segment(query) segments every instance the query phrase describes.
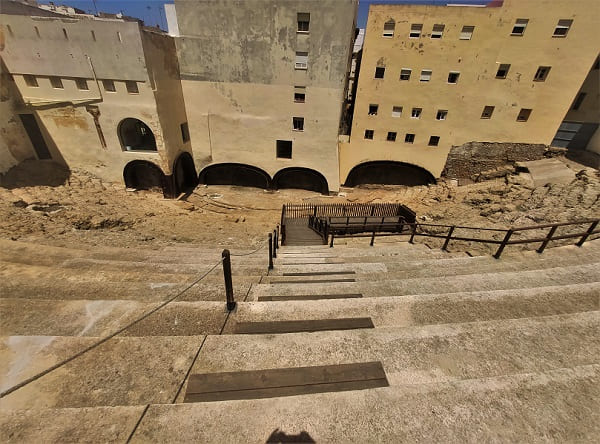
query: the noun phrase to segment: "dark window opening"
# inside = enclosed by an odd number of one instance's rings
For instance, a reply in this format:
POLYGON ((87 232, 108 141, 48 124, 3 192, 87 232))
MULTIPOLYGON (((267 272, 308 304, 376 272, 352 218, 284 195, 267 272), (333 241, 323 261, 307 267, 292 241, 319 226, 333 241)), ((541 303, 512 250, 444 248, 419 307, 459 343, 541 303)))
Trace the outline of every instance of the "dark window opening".
POLYGON ((439 136, 430 136, 430 137, 428 145, 431 146, 438 146, 440 138, 439 136))
POLYGON ((310 13, 298 13, 297 16, 297 22, 298 26, 297 28, 297 32, 303 32, 308 33, 309 31, 310 17, 310 13))
POLYGON ((401 69, 400 78, 400 80, 403 80, 408 81, 410 78, 412 70, 410 69, 401 69))
POLYGON ((110 92, 116 92, 116 89, 115 84, 113 80, 102 80, 103 86, 105 91, 110 92))
POLYGON ((375 74, 375 78, 379 79, 383 79, 384 77, 385 71, 385 67, 376 67, 375 74))
POLYGON ((405 135, 405 143, 410 143, 411 145, 414 141, 415 139, 415 134, 407 133, 405 135))
POLYGON ((423 25, 421 24, 413 24, 412 23, 411 28, 409 35, 410 38, 419 38, 421 34, 423 25))
POLYGON ((180 128, 182 137, 182 140, 184 143, 189 141, 190 139, 188 123, 187 122, 183 122, 185 123, 180 124, 180 128))
POLYGON ((491 118, 495 108, 494 106, 484 106, 484 108, 481 115, 481 119, 489 119, 491 118))
POLYGON ((302 117, 293 117, 293 130, 298 131, 303 131, 304 129, 304 118, 302 117))
POLYGON ((64 89, 64 87, 61 78, 53 76, 51 76, 50 78, 49 76, 50 82, 52 87, 56 89, 64 89))
POLYGON ((88 83, 87 85, 87 80, 82 78, 76 78, 75 81, 76 85, 79 90, 89 90, 88 83))
POLYGON ((292 157, 292 141, 282 140, 277 140, 276 143, 276 157, 278 158, 291 159, 292 157))
POLYGON ((551 67, 547 66, 540 66, 537 70, 534 76, 534 81, 545 81, 550 71, 551 67))
POLYGON ((369 106, 369 110, 368 115, 377 115, 378 111, 378 105, 376 104, 370 104, 369 106))
POLYGON ((445 28, 445 24, 434 24, 431 36, 432 39, 441 39, 445 28))
POLYGON ((133 94, 138 94, 139 92, 137 82, 133 81, 126 81, 126 88, 128 93, 133 94))
POLYGON ((31 75, 24 75, 23 77, 25 82, 27 86, 32 87, 39 87, 39 85, 35 76, 31 75))
POLYGON ((387 141, 396 141, 397 132, 388 132, 387 135, 387 141))
POLYGON ((512 30, 511 35, 518 36, 522 36, 528 23, 528 19, 517 19, 514 25, 512 30))
POLYGON ((509 71, 511 65, 509 64, 500 64, 500 65, 496 74, 496 78, 499 79, 504 79, 506 78, 509 71))
POLYGON ((462 30, 461 31, 459 39, 462 40, 471 40, 475 27, 473 26, 463 26, 462 30))
POLYGON ((456 84, 458 81, 460 74, 459 72, 450 72, 448 76, 448 83, 452 84, 456 84))
POLYGON ((383 38, 384 37, 388 37, 389 38, 393 37, 395 29, 395 22, 394 20, 390 20, 384 24, 383 38))
POLYGON ((517 121, 522 122, 526 122, 529 118, 532 111, 532 109, 521 109, 517 117, 517 121))
POLYGON ((566 37, 573 22, 573 20, 567 19, 560 19, 553 33, 553 37, 566 37))
POLYGON ((294 102, 299 103, 305 103, 306 96, 305 89, 304 87, 295 87, 294 98, 294 102))
POLYGON ((156 141, 152 131, 144 122, 134 118, 125 118, 120 124, 118 130, 119 137, 124 150, 129 151, 157 151, 156 141))
POLYGON ((374 136, 374 130, 369 130, 368 128, 365 132, 364 138, 367 139, 372 140, 374 136))

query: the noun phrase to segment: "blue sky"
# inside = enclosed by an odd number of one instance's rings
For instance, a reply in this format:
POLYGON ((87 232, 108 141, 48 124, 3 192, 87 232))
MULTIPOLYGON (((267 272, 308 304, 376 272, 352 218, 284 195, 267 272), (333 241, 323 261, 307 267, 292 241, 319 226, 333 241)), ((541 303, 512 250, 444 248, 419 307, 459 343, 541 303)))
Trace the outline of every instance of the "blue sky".
MULTIPOLYGON (((123 14, 139 18, 143 20, 147 26, 154 26, 158 25, 162 29, 166 29, 166 22, 163 5, 166 3, 173 3, 173 0, 95 0, 95 6, 93 0, 54 0, 55 5, 63 4, 75 7, 90 13, 95 13, 96 9, 103 12, 114 13, 122 12, 123 14)), ((447 0, 359 0, 358 21, 358 27, 364 28, 366 25, 369 4, 384 4, 402 3, 415 4, 438 4, 443 5, 447 3, 447 0)), ((456 2, 467 4, 477 4, 486 3, 486 0, 453 0, 456 2)), ((40 0, 39 3, 48 3, 48 0, 40 0)))

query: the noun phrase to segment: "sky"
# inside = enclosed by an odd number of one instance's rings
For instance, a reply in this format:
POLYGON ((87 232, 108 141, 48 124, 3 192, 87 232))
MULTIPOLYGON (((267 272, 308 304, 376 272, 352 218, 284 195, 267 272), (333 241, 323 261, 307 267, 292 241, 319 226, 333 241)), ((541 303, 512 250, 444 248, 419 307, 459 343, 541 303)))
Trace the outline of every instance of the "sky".
MULTIPOLYGON (((147 26, 159 26, 161 29, 166 30, 166 19, 164 13, 164 3, 173 3, 173 0, 74 0, 53 0, 56 5, 64 4, 78 8, 90 13, 94 13, 98 11, 110 13, 117 13, 121 12, 126 15, 142 19, 147 26)), ((365 28, 367 19, 369 4, 380 4, 384 3, 389 4, 436 4, 443 5, 447 3, 447 0, 359 0, 357 24, 358 28, 365 28)), ((486 3, 486 0, 454 0, 454 2, 465 4, 477 4, 486 3)), ((49 0, 39 0, 39 3, 49 3, 49 0)))

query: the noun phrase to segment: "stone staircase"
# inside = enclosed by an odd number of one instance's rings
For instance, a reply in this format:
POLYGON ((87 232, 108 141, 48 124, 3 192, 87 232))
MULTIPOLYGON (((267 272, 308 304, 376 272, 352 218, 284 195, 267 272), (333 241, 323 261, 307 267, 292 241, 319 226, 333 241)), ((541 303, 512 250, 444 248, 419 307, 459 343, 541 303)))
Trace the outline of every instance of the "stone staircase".
MULTIPOLYGON (((127 441, 136 442, 336 442, 595 441, 600 434, 600 239, 578 247, 548 248, 544 253, 507 251, 500 259, 434 250, 420 244, 386 242, 371 248, 363 238, 334 248, 307 244, 282 247, 269 274, 265 250, 243 257, 231 256, 237 309, 227 313, 220 266, 168 305, 114 337, 42 377, 0 399, 0 435, 3 442, 127 441)), ((76 249, 0 240, 0 385, 6 389, 87 348, 186 288, 220 259, 220 250, 173 246, 163 250, 114 248, 76 249)))

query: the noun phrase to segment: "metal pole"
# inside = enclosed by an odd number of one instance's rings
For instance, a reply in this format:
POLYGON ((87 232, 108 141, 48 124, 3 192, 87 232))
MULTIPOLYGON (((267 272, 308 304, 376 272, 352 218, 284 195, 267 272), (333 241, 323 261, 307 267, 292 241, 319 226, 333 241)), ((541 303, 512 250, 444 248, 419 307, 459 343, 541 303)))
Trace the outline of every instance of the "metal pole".
POLYGON ((374 244, 375 234, 376 234, 375 230, 374 230, 371 237, 370 246, 372 247, 374 244))
POLYGON ((279 223, 276 228, 275 246, 277 250, 279 247, 279 223))
POLYGON ((496 259, 499 259, 504 249, 513 233, 513 230, 509 229, 506 234, 496 253, 492 256, 496 259))
POLYGON ((334 244, 334 238, 335 232, 332 232, 331 235, 331 239, 329 247, 332 248, 334 244))
POLYGON ((276 230, 274 230, 273 233, 273 258, 276 258, 277 256, 277 237, 276 230))
POLYGON ((268 234, 269 254, 269 262, 268 269, 271 270, 274 268, 273 265, 273 248, 272 233, 270 233, 268 234))
POLYGON ((541 254, 552 239, 552 237, 557 229, 558 228, 557 226, 553 226, 550 230, 546 238, 536 252, 541 254))
POLYGON ((577 243, 576 245, 580 248, 587 239, 593 232, 600 221, 594 221, 590 226, 587 231, 577 243))
POLYGON ((455 226, 451 226, 449 230, 448 234, 442 248, 442 250, 447 251, 447 247, 451 239, 455 226))
POLYGON ((231 265, 230 254, 229 250, 225 249, 222 253, 222 257, 224 277, 226 294, 227 306, 227 311, 232 311, 236 307, 236 303, 234 299, 232 280, 231 265))

